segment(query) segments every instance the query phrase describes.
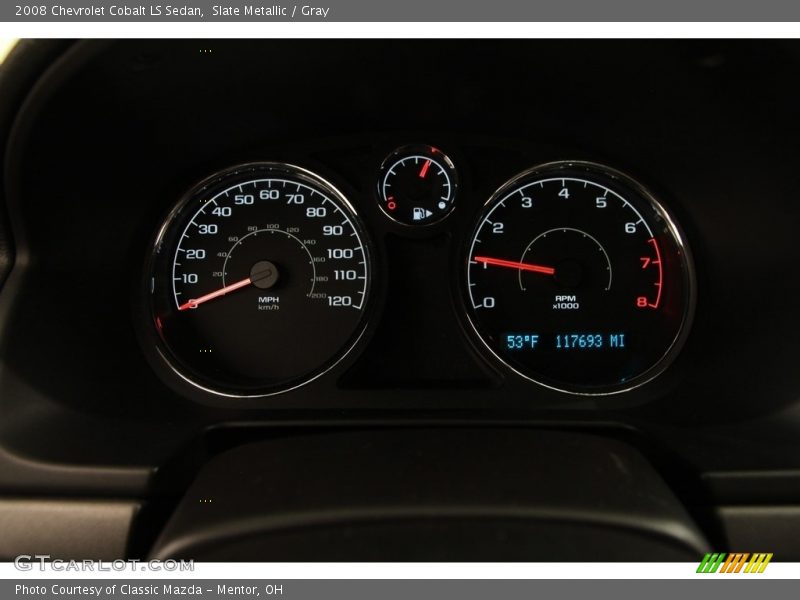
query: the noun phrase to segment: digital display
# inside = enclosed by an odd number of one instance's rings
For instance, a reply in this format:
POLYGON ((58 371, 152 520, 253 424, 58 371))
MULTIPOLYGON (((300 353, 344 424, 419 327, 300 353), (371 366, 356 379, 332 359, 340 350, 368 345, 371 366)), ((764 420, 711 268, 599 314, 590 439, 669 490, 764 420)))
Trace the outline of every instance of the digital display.
POLYGON ((569 334, 559 334, 555 336, 556 341, 555 346, 558 349, 606 349, 625 348, 626 344, 626 333, 611 333, 607 334, 595 333, 571 333, 569 334))
POLYGON ((561 333, 546 335, 530 332, 523 333, 509 333, 504 336, 506 350, 513 351, 536 350, 610 350, 627 348, 628 336, 623 332, 601 333, 597 332, 579 333, 561 333))

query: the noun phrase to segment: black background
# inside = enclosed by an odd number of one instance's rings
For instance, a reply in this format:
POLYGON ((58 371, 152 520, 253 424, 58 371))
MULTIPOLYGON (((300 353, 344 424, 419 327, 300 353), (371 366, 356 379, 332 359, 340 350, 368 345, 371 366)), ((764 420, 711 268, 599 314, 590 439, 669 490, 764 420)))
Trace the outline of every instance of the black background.
MULTIPOLYGON (((155 466, 200 456, 220 445, 286 427, 399 426, 409 422, 496 423, 599 429, 632 439, 680 477, 729 469, 791 467, 800 461, 796 417, 800 372, 796 367, 800 320, 796 311, 800 174, 798 163, 798 44, 785 42, 713 41, 147 41, 77 43, 45 72, 19 112, 6 154, 5 196, 17 250, 17 263, 0 296, 0 441, 29 459, 65 465, 101 465, 122 469, 102 490, 147 494, 146 476, 155 466), (190 399, 191 392, 157 374, 139 330, 142 274, 150 242, 166 213, 189 187, 217 170, 251 160, 288 160, 329 177, 353 202, 377 251, 375 301, 367 335, 348 361, 310 386, 254 404, 209 408, 190 399), (480 354, 465 328, 455 269, 480 208, 499 185, 528 166, 561 159, 592 160, 626 171, 654 191, 682 225, 694 254, 699 282, 695 323, 681 355, 667 373, 640 390, 608 401, 580 400, 520 380, 480 354), (381 214, 374 196, 378 165, 394 147, 418 142, 440 146, 458 166, 462 182, 455 211, 442 224, 415 233, 381 214)), ((32 475, 27 482, 7 477, 2 484, 20 492, 47 485, 32 475)), ((77 477, 68 486, 85 494, 93 485, 77 477)))

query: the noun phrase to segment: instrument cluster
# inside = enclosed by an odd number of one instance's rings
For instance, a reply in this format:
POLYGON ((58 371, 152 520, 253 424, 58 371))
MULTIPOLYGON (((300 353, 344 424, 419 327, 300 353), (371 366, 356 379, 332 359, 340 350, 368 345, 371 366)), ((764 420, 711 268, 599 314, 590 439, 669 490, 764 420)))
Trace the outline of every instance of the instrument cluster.
MULTIPOLYGON (((659 377, 678 355, 691 327, 696 297, 694 267, 687 239, 669 207, 645 185, 614 167, 578 160, 539 162, 507 174, 492 194, 465 183, 475 180, 468 163, 451 158, 450 149, 410 140, 369 165, 373 186, 358 188, 334 168, 319 169, 315 161, 256 160, 211 173, 177 198, 164 200, 171 208, 156 229, 143 276, 141 339, 153 366, 166 383, 199 401, 225 405, 226 399, 267 400, 323 377, 344 360, 364 353, 378 321, 393 318, 385 309, 392 288, 418 286, 416 281, 397 282, 384 246, 386 235, 422 246, 421 252, 440 254, 443 250, 425 242, 443 236, 452 249, 442 261, 441 283, 448 288, 465 343, 501 378, 572 397, 623 395, 659 377), (368 224, 382 219, 380 231, 368 224)), ((406 296, 421 301, 429 292, 424 287, 406 296)))

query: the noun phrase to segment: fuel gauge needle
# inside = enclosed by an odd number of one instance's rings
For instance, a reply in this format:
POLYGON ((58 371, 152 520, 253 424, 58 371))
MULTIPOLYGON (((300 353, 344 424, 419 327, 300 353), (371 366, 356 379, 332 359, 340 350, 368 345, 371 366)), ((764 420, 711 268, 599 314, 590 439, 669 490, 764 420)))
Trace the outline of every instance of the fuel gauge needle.
POLYGON ((544 266, 526 263, 517 262, 501 259, 480 256, 476 256, 474 260, 485 265, 490 265, 516 269, 519 270, 534 272, 549 275, 555 275, 555 268, 544 266))
POLYGON ((432 162, 429 158, 428 160, 426 160, 421 169, 419 173, 419 177, 424 179, 425 178, 430 167, 432 162))
POLYGON ((229 285, 210 293, 195 299, 191 299, 187 302, 177 308, 180 311, 197 308, 199 305, 214 299, 225 295, 231 292, 247 286, 251 284, 252 280, 249 277, 238 282, 229 285))

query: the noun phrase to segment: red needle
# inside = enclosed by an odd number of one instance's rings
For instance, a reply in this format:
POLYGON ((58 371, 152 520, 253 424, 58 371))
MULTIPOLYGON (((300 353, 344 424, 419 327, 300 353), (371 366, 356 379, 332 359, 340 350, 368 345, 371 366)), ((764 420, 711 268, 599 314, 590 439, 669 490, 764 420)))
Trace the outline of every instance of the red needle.
POLYGON ((477 262, 487 265, 491 265, 511 268, 550 275, 555 275, 555 268, 537 265, 492 258, 480 256, 477 256, 473 259, 477 262))
POLYGON ((419 177, 421 178, 425 178, 432 161, 429 158, 423 165, 419 173, 419 177))
POLYGON ((198 306, 208 301, 227 294, 228 293, 250 285, 252 283, 251 278, 247 278, 200 297, 196 299, 192 299, 177 308, 180 311, 196 308, 198 306))

